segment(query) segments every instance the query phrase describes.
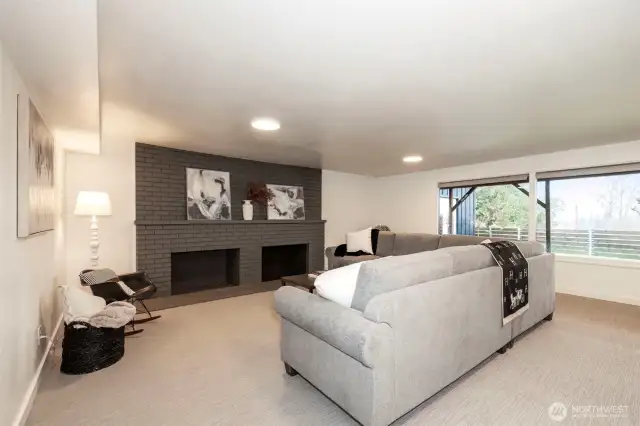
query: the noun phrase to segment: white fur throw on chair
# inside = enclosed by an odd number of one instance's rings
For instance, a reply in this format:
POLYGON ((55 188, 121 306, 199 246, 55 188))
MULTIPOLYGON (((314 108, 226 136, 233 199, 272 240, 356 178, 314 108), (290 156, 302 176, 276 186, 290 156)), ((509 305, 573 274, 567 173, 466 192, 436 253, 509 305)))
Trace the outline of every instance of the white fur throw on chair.
POLYGON ((119 328, 130 322, 136 314, 136 309, 132 304, 125 302, 114 302, 107 305, 104 299, 93 295, 81 288, 74 286, 60 286, 63 292, 64 316, 64 321, 68 324, 74 321, 84 321, 95 327, 119 328))
POLYGON ((88 321, 92 326, 97 327, 119 328, 129 323, 133 318, 136 313, 136 308, 130 303, 121 301, 117 301, 111 303, 105 307, 105 309, 94 315, 88 321))

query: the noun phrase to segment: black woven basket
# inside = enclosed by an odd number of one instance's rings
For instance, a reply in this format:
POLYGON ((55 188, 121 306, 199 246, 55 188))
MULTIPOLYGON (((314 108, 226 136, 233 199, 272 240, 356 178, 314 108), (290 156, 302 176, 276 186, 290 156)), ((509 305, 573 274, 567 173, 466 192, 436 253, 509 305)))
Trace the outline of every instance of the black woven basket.
POLYGON ((125 338, 124 327, 116 328, 108 328, 94 327, 85 322, 75 321, 65 325, 64 336, 62 346, 62 355, 61 372, 67 374, 84 374, 100 370, 114 364, 120 360, 124 354, 124 342, 125 338), (79 325, 85 327, 73 327, 79 325))

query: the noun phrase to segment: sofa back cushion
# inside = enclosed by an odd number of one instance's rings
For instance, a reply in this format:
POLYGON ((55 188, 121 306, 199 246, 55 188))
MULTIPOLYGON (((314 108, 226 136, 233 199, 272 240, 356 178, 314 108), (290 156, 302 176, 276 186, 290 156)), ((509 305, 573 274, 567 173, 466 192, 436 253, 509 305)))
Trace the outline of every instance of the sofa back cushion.
POLYGON ((437 250, 438 253, 447 254, 451 257, 451 262, 452 266, 451 275, 462 274, 468 272, 493 266, 496 266, 490 251, 485 247, 478 245, 470 245, 466 246, 453 246, 437 250))
POLYGON ((372 298, 380 294, 421 283, 431 281, 451 275, 452 267, 452 257, 447 253, 440 254, 436 251, 428 251, 402 256, 390 256, 371 261, 363 262, 357 278, 355 292, 352 300, 351 307, 363 312, 367 304, 372 298))
MULTIPOLYGON (((358 274, 354 295, 352 300, 351 307, 363 312, 369 301, 377 295, 422 283, 490 267, 497 266, 490 252, 486 247, 476 244, 474 245, 452 246, 441 249, 416 253, 402 256, 391 256, 363 263, 358 274)), ((544 247, 541 243, 524 241, 515 243, 524 256, 528 258, 544 254, 544 247)))
POLYGON ((542 243, 531 241, 516 241, 515 243, 525 258, 533 257, 541 255, 546 253, 545 247, 542 243))
POLYGON ((405 255, 427 251, 437 250, 441 236, 436 234, 416 233, 396 233, 393 254, 396 256, 405 255))
POLYGON ((380 231, 378 236, 377 245, 376 255, 384 257, 393 255, 394 246, 395 242, 396 235, 394 232, 384 231, 380 231))
POLYGON ((476 245, 489 238, 492 241, 499 241, 504 239, 498 238, 493 238, 476 236, 468 235, 442 235, 439 241, 438 249, 440 249, 448 247, 461 246, 476 245))
MULTIPOLYGON (((437 253, 448 253, 452 258, 452 275, 457 275, 497 265, 490 251, 482 245, 476 244, 477 245, 453 246, 437 250, 437 253)), ((528 258, 544 254, 545 250, 543 245, 537 242, 520 241, 515 243, 518 248, 525 258, 528 258)))

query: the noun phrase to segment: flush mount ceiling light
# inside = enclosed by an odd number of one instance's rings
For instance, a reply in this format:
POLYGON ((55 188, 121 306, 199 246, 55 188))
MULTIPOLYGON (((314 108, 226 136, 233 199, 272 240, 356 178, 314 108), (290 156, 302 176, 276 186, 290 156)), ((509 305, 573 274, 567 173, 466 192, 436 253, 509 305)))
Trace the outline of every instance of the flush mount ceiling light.
POLYGON ((257 118, 251 121, 251 125, 254 129, 266 131, 274 131, 280 129, 280 124, 277 120, 270 118, 257 118))
POLYGON ((403 157, 403 161, 406 163, 418 163, 422 161, 423 160, 422 156, 418 155, 411 155, 403 157))

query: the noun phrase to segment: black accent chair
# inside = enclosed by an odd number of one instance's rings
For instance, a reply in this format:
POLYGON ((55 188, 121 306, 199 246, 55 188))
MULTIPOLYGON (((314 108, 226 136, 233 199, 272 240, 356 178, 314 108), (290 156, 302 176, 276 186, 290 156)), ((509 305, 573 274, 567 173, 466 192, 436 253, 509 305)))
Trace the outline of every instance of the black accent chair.
MULTIPOLYGON (((104 299, 108 303, 116 301, 125 301, 130 303, 137 307, 140 306, 145 310, 138 310, 137 314, 145 314, 149 317, 141 319, 133 319, 130 324, 133 330, 126 333, 127 336, 141 333, 144 329, 135 329, 136 324, 141 324, 158 319, 161 315, 153 315, 143 301, 153 296, 158 289, 145 272, 141 271, 117 276, 119 280, 135 292, 129 296, 116 281, 109 281, 98 284, 89 284, 81 279, 82 286, 89 286, 93 294, 104 299)), ((82 274, 93 271, 92 269, 82 270, 82 274)))

